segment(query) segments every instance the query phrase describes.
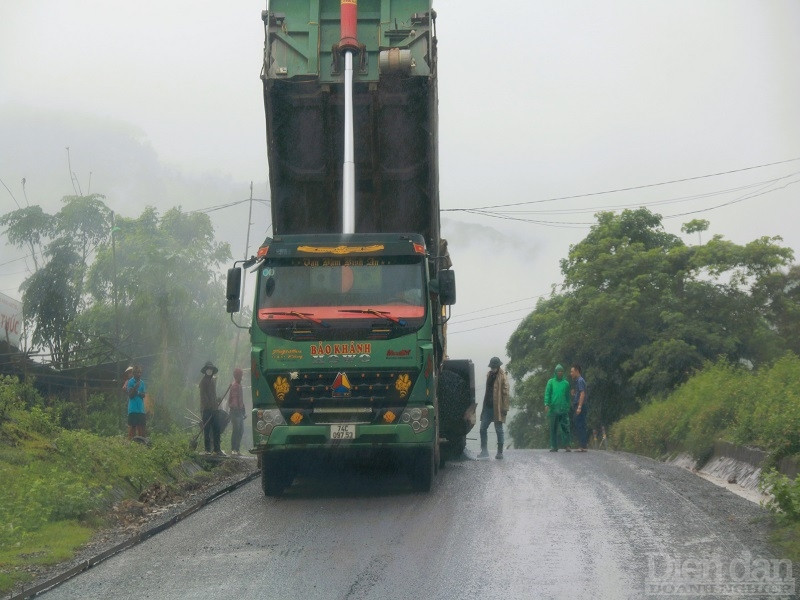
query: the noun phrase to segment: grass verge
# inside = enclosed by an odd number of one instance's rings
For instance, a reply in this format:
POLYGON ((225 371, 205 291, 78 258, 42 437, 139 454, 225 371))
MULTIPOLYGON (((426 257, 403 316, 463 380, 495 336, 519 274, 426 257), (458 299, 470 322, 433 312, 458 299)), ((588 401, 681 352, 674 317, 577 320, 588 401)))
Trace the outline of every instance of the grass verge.
POLYGON ((122 436, 101 436, 85 431, 61 429, 50 415, 38 406, 25 404, 20 398, 21 385, 14 378, 0 378, 0 479, 3 483, 0 487, 0 593, 5 593, 35 577, 38 567, 55 564, 71 558, 80 547, 87 543, 98 528, 106 525, 112 506, 122 500, 137 498, 146 490, 165 489, 173 484, 184 485, 191 479, 203 480, 211 476, 202 471, 190 476, 184 466, 194 458, 184 434, 154 435, 149 446, 129 442, 122 436))
POLYGON ((75 521, 58 521, 46 524, 17 542, 0 548, 0 590, 5 593, 11 590, 17 585, 31 580, 38 567, 57 564, 71 558, 77 549, 89 541, 94 531, 92 527, 81 524, 75 521))
POLYGON ((780 557, 792 560, 793 564, 800 564, 800 522, 791 520, 786 518, 779 514, 775 519, 775 528, 770 537, 770 540, 780 557))

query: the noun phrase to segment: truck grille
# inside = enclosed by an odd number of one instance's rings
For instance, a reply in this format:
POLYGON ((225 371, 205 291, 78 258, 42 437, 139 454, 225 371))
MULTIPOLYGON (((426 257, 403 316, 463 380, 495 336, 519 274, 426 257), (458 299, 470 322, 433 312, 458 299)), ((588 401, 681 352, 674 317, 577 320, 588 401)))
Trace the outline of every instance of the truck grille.
POLYGON ((328 414, 332 418, 337 418, 336 422, 368 422, 367 415, 380 408, 405 406, 420 372, 413 370, 364 370, 353 369, 341 371, 321 371, 298 373, 270 373, 265 377, 278 406, 284 409, 314 409, 319 415, 328 414), (368 409, 364 412, 359 412, 355 409, 368 409))

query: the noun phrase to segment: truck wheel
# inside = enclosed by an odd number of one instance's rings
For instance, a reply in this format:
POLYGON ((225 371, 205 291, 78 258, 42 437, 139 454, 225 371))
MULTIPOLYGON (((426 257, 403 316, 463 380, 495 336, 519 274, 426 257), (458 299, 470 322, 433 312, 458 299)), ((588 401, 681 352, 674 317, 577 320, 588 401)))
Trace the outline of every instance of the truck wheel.
POLYGON ((279 497, 283 492, 292 482, 294 478, 291 464, 286 456, 272 456, 265 454, 261 456, 261 475, 262 489, 266 497, 279 497))
POLYGON ((458 460, 462 455, 466 446, 467 439, 466 435, 450 435, 446 443, 442 445, 441 453, 442 463, 448 460, 458 460))
POLYGON ((462 454, 466 444, 466 435, 469 428, 464 420, 464 413, 472 405, 472 399, 468 382, 456 373, 445 369, 441 373, 438 383, 438 395, 441 424, 441 432, 447 443, 442 445, 441 452, 442 462, 458 458, 462 454))
POLYGON ((435 453, 433 447, 418 450, 413 456, 411 463, 411 480, 412 486, 415 491, 429 492, 433 485, 435 465, 435 453))

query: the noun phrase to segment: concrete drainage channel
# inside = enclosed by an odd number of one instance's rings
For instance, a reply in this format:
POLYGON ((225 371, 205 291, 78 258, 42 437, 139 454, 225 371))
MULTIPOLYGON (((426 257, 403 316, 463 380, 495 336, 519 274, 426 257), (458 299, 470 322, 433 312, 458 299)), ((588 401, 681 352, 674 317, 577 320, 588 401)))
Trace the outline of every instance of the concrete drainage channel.
MULTIPOLYGON (((758 485, 763 466, 767 458, 767 453, 757 449, 745 447, 722 441, 716 441, 712 457, 698 468, 697 461, 688 454, 682 453, 667 461, 670 464, 684 468, 711 482, 755 503, 768 500, 770 496, 760 491, 758 485)), ((796 477, 798 473, 798 466, 795 460, 784 458, 777 465, 778 471, 790 477, 796 477)))
POLYGON ((153 526, 90 558, 82 561, 68 570, 43 582, 10 596, 7 600, 22 600, 34 597, 59 585, 115 555, 146 540, 171 527, 212 502, 258 477, 261 472, 255 471, 244 476, 235 482, 215 491, 208 496, 197 502, 161 523, 153 526))

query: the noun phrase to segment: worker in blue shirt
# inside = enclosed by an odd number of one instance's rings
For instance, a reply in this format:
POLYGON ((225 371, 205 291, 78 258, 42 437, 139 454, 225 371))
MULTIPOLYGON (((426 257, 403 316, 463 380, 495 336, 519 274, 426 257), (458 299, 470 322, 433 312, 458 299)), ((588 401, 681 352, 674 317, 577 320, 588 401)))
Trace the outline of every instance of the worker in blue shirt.
POLYGON ((128 399, 128 438, 132 439, 135 437, 145 438, 145 432, 146 416, 144 399, 146 394, 146 385, 142 377, 142 367, 136 364, 133 369, 133 376, 129 379, 126 387, 128 399))

